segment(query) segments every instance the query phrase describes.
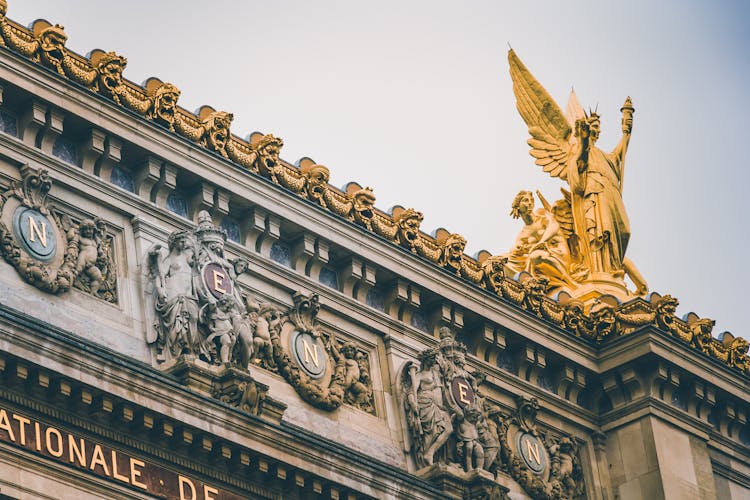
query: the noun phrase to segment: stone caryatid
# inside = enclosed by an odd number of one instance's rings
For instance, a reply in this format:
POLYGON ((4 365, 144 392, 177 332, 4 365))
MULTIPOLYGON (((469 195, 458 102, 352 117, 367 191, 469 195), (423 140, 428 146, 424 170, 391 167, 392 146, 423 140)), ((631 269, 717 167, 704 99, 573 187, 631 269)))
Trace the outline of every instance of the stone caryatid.
POLYGON ((573 93, 568 107, 570 111, 567 116, 517 57, 514 51, 509 51, 510 70, 517 102, 517 109, 528 126, 531 137, 528 142, 531 147, 530 153, 545 172, 566 182, 570 189, 570 197, 555 204, 561 211, 570 212, 574 238, 567 240, 572 254, 579 257, 589 275, 583 282, 591 287, 567 286, 574 295, 583 295, 590 292, 610 293, 626 298, 634 294, 643 295, 648 290, 645 282, 633 264, 625 255, 630 237, 630 226, 622 197, 625 158, 632 130, 634 108, 629 97, 622 108, 622 137, 613 151, 608 153, 595 146, 600 133, 600 119, 597 113, 584 113, 573 93), (628 291, 623 280, 626 273, 636 286, 635 292, 628 291))

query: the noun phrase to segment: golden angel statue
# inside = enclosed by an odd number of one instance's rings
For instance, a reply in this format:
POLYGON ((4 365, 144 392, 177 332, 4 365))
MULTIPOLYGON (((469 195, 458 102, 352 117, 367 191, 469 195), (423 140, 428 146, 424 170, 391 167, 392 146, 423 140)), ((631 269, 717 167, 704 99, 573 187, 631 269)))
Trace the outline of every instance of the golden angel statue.
POLYGON ((634 294, 626 289, 624 278, 627 273, 636 288, 635 294, 646 294, 647 285, 633 264, 625 255, 630 235, 630 226, 622 197, 624 164, 632 129, 634 108, 628 96, 622 108, 622 138, 610 154, 595 146, 600 134, 600 116, 595 112, 585 113, 572 92, 566 115, 511 49, 508 56, 517 109, 528 127, 531 137, 528 141, 531 155, 545 172, 568 183, 570 192, 563 190, 565 197, 556 203, 556 212, 572 215, 572 226, 566 238, 570 255, 589 273, 579 273, 579 280, 593 289, 625 297, 634 294))

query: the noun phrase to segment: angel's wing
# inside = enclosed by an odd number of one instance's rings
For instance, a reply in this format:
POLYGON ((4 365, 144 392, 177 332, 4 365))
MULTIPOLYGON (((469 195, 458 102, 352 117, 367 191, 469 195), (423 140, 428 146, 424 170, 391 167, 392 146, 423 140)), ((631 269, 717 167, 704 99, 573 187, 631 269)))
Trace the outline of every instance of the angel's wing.
POLYGON ((508 54, 511 75, 518 110, 528 127, 531 138, 527 141, 531 148, 530 153, 536 160, 536 164, 542 166, 544 171, 555 177, 567 180, 567 172, 566 168, 572 149, 569 141, 572 129, 562 111, 545 89, 535 78, 511 49, 508 54))

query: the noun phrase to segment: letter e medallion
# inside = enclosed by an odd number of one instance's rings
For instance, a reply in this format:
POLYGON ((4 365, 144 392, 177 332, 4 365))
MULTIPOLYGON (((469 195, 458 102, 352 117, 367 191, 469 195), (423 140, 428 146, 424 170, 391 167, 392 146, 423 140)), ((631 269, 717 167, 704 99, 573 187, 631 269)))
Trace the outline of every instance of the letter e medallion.
POLYGON ((451 392, 454 399, 458 405, 464 408, 474 403, 475 396, 470 384, 464 377, 455 377, 451 383, 451 392))
POLYGON ((205 285, 211 294, 218 299, 227 294, 232 293, 232 284, 231 279, 227 271, 219 265, 215 263, 208 263, 203 269, 203 273, 202 273, 205 285))

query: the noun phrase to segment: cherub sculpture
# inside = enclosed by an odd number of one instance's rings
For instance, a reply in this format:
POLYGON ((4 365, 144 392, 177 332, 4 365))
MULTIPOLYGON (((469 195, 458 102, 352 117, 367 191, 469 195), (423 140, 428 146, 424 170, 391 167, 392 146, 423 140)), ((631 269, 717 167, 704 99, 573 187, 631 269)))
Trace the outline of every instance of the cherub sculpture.
POLYGON ((227 294, 223 296, 215 302, 208 303, 201 309, 199 317, 201 321, 207 327, 209 334, 206 338, 205 342, 209 353, 214 353, 218 346, 218 358, 221 363, 230 363, 232 350, 239 334, 235 329, 233 319, 235 316, 235 302, 233 297, 227 294))
POLYGON ((79 278, 83 277, 88 280, 90 291, 93 295, 97 295, 103 279, 103 275, 101 270, 98 266, 99 262, 102 258, 100 249, 103 233, 103 222, 86 219, 79 224, 78 229, 79 250, 76 269, 79 278))

